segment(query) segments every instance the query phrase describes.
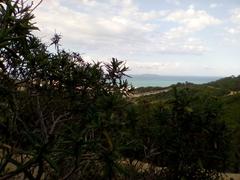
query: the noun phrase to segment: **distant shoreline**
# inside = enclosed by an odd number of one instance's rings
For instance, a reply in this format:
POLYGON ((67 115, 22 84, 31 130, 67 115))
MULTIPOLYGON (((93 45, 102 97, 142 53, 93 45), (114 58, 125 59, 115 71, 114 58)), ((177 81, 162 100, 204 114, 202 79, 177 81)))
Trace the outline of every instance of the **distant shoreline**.
POLYGON ((131 73, 130 78, 127 78, 128 82, 134 86, 135 87, 166 87, 179 83, 183 83, 187 82, 197 84, 202 84, 218 80, 219 79, 223 78, 224 77, 216 76, 167 76, 163 75, 147 74, 132 74, 131 73))

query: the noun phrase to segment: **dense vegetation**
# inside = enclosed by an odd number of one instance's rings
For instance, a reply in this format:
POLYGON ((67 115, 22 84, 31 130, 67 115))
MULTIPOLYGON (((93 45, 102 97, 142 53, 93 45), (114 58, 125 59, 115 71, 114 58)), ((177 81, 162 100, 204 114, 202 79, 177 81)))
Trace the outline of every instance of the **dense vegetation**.
POLYGON ((47 50, 49 46, 43 43, 31 32, 37 29, 32 22, 33 16, 32 11, 35 7, 27 2, 19 0, 2 0, 0 4, 0 179, 77 179, 218 179, 222 172, 230 171, 239 172, 240 165, 238 161, 240 156, 239 137, 240 122, 238 85, 232 89, 225 85, 221 86, 221 82, 204 85, 180 84, 163 93, 135 98, 128 98, 132 90, 125 79, 127 68, 122 61, 113 58, 109 64, 85 62, 78 53, 65 51, 59 47, 61 36, 54 34, 51 45, 55 47, 55 52, 47 50))
MULTIPOLYGON (((205 84, 199 85, 195 85, 190 83, 176 84, 173 89, 168 87, 169 91, 156 94, 139 97, 133 100, 138 104, 145 103, 152 108, 156 108, 160 104, 168 105, 176 95, 174 95, 174 88, 178 89, 178 91, 182 91, 188 94, 185 98, 185 100, 191 98, 190 102, 194 107, 199 106, 203 106, 196 111, 197 115, 202 114, 203 109, 208 109, 215 117, 217 114, 217 122, 221 124, 222 122, 222 128, 224 127, 226 131, 222 134, 226 137, 219 137, 226 146, 225 152, 226 164, 225 171, 235 172, 238 173, 239 171, 239 140, 240 106, 240 76, 236 77, 232 76, 225 78, 205 84)), ((217 128, 212 126, 214 132, 217 133, 217 128)), ((144 92, 148 90, 148 88, 144 88, 144 92)), ((197 129, 203 128, 202 126, 197 129)), ((207 119, 211 118, 209 116, 207 119)), ((149 89, 152 91, 152 88, 149 89)))

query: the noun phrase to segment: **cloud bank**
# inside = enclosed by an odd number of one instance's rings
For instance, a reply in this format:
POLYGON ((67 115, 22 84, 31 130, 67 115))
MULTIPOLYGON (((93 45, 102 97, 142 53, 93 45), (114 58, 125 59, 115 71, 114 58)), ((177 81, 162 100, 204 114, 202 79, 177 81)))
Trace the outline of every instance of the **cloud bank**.
POLYGON ((193 34, 208 27, 220 24, 220 20, 210 15, 205 10, 196 10, 191 6, 183 10, 141 10, 132 0, 113 0, 105 1, 83 0, 71 0, 66 3, 59 0, 49 0, 44 2, 36 12, 37 22, 42 32, 42 36, 48 37, 52 35, 55 30, 63 35, 64 39, 67 44, 85 44, 79 47, 90 50, 109 52, 113 52, 117 54, 125 53, 129 54, 142 52, 147 53, 169 53, 200 54, 205 52, 207 48, 203 41, 193 34), (167 30, 165 27, 171 25, 167 30))

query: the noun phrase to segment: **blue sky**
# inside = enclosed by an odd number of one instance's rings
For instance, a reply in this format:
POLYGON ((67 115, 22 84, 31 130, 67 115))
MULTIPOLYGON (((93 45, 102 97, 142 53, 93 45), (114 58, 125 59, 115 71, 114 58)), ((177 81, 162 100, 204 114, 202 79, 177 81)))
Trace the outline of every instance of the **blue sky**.
POLYGON ((240 36, 240 0, 133 0, 43 0, 42 4, 35 10, 36 19, 37 25, 40 29, 37 35, 48 43, 55 31, 63 36, 62 40, 63 48, 79 52, 88 61, 108 61, 113 57, 126 61, 126 63, 130 68, 130 74, 145 74, 178 75, 213 76, 227 76, 240 74, 240 36))

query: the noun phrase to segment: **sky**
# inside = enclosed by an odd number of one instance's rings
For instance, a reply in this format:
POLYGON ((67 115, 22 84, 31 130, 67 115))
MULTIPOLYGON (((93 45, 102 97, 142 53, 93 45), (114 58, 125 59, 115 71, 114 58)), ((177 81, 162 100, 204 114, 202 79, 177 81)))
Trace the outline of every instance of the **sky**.
MULTIPOLYGON (((36 17, 35 21, 40 30, 36 33, 44 42, 49 43, 51 38, 55 32, 62 36, 61 47, 67 50, 80 53, 86 61, 97 61, 108 62, 113 57, 126 62, 130 69, 129 74, 149 74, 193 76, 223 76, 240 75, 240 0, 66 0, 44 0, 34 12, 36 17)), ((33 0, 36 5, 38 0, 33 0)))

